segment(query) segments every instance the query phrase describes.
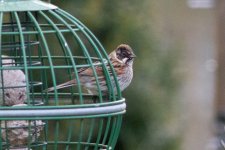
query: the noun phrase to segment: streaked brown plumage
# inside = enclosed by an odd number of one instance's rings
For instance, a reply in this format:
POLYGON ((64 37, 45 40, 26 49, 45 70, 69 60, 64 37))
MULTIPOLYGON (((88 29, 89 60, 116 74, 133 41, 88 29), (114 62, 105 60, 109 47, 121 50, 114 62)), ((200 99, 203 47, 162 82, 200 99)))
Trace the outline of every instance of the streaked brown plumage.
MULTIPOLYGON (((125 44, 120 44, 114 51, 109 54, 109 58, 114 68, 117 75, 118 82, 121 90, 122 91, 131 83, 133 76, 133 63, 134 57, 136 57, 132 50, 130 46, 125 44)), ((98 90, 96 82, 96 79, 93 74, 93 69, 89 67, 90 68, 81 68, 78 72, 79 79, 82 86, 87 89, 89 93, 94 95, 98 94, 98 90)), ((97 72, 98 79, 100 86, 101 90, 105 95, 108 91, 108 90, 105 79, 104 73, 102 67, 98 66, 95 66, 96 74, 97 72)), ((69 81, 62 84, 56 86, 56 88, 56 89, 60 89, 68 87, 75 85, 77 85, 77 83, 75 79, 69 81)), ((110 72, 115 93, 116 91, 115 84, 111 73, 110 72)), ((47 92, 53 91, 55 88, 51 87, 52 88, 47 89, 47 92)))

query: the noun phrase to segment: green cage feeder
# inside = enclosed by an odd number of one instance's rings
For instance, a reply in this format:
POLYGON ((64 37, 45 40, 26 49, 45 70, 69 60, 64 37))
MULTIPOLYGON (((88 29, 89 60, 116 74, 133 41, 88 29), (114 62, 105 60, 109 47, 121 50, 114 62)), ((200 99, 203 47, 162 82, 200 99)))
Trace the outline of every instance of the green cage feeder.
POLYGON ((49 3, 38 0, 0 0, 0 120, 1 124, 0 131, 0 149, 5 150, 78 150, 114 150, 119 133, 122 121, 122 116, 125 112, 126 107, 125 100, 122 98, 114 70, 103 47, 87 27, 84 26, 78 19, 61 9, 49 3), (82 68, 88 68, 92 68, 98 94, 96 95, 91 94, 82 87, 79 81, 78 71, 82 68), (102 67, 108 90, 108 94, 103 94, 100 88, 100 83, 99 78, 96 72, 96 66, 102 67), (56 86, 64 82, 73 79, 77 80, 77 85, 57 90, 56 86), (49 87, 54 87, 53 92, 45 92, 49 87))

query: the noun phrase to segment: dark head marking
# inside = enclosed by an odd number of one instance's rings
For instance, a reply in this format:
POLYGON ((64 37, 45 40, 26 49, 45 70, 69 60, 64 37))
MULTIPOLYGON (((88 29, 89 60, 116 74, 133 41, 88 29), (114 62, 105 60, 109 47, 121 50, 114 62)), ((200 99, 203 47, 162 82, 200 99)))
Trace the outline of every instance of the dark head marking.
POLYGON ((122 44, 118 46, 116 50, 116 55, 119 60, 124 61, 126 62, 124 63, 128 63, 134 59, 135 56, 136 58, 136 56, 133 52, 132 48, 128 45, 124 44, 122 44))

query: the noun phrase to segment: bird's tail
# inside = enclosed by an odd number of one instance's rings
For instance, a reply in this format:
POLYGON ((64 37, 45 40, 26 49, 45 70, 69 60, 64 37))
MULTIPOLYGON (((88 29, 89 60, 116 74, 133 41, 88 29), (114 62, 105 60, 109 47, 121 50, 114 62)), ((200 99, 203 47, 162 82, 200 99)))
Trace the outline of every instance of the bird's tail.
POLYGON ((67 82, 66 82, 56 86, 57 87, 51 87, 45 90, 45 92, 50 92, 56 89, 56 90, 69 87, 76 85, 76 81, 75 80, 71 80, 67 82))

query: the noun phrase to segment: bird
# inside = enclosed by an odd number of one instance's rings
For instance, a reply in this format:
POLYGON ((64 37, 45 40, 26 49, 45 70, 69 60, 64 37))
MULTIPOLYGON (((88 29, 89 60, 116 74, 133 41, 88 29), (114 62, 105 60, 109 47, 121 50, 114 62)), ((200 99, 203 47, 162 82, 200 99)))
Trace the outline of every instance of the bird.
MULTIPOLYGON (((0 105, 9 106, 15 105, 18 104, 23 104, 27 98, 26 93, 27 89, 26 88, 26 83, 25 76, 24 72, 19 69, 1 69, 0 72, 0 105)), ((11 66, 15 67, 15 62, 14 60, 9 58, 9 56, 3 55, 2 56, 2 68, 7 67, 11 67, 11 66)))
MULTIPOLYGON (((29 121, 27 120, 12 120, 8 121, 1 121, 1 135, 2 139, 10 145, 10 148, 14 150, 14 149, 23 150, 27 149, 26 146, 30 143, 37 141, 37 138, 40 137, 41 133, 42 129, 43 130, 45 123, 40 120, 29 121)), ((20 104, 16 105, 11 106, 13 107, 16 107, 27 106, 26 104, 20 104)))
MULTIPOLYGON (((120 44, 120 45, 108 55, 110 61, 116 73, 120 89, 122 91, 127 88, 130 84, 132 80, 133 76, 133 65, 134 59, 136 56, 130 46, 126 44, 120 44)), ((94 95, 98 95, 99 93, 97 86, 96 80, 98 80, 99 81, 100 89, 103 94, 104 95, 108 94, 108 89, 106 80, 103 69, 100 65, 94 65, 97 74, 97 79, 95 78, 93 69, 90 67, 84 67, 78 70, 78 75, 80 82, 81 85, 87 90, 89 94, 94 95)), ((69 81, 56 86, 57 87, 51 87, 46 90, 48 92, 68 87, 77 85, 77 83, 76 79, 73 79, 69 81)), ((112 82, 114 92, 117 93, 117 91, 112 72, 110 69, 109 65, 107 63, 107 68, 110 74, 110 78, 112 82)), ((100 63, 98 62, 94 62, 94 64, 95 64, 100 63)))

